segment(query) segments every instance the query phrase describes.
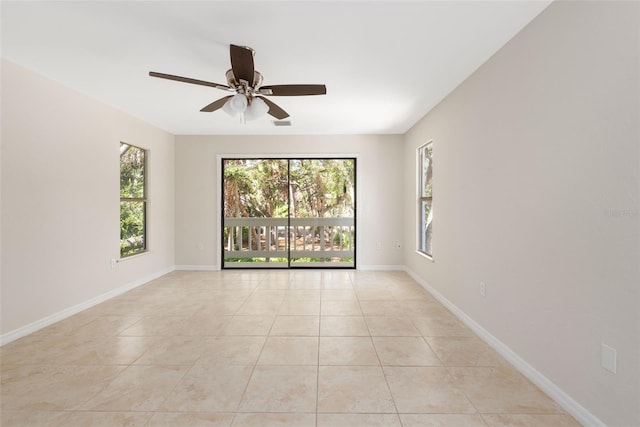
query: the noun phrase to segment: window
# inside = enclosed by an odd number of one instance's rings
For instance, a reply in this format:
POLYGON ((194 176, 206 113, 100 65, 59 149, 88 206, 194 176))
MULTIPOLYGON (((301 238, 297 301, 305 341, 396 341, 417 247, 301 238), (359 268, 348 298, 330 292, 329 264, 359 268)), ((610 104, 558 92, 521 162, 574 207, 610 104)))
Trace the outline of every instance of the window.
POLYGON ((419 217, 419 231, 418 250, 432 258, 433 255, 432 250, 432 225, 433 215, 432 192, 433 160, 432 162, 432 141, 418 148, 418 169, 420 178, 419 187, 418 203, 419 217))
POLYGON ((120 252, 121 258, 143 252, 147 250, 146 227, 147 196, 146 187, 146 150, 121 142, 120 147, 120 252))

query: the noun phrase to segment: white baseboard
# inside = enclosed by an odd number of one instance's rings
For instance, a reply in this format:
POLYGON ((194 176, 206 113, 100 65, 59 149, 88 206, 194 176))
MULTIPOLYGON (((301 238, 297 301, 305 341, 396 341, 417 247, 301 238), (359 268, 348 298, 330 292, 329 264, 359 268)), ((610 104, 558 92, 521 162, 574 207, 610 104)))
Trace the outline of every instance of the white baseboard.
POLYGON ((0 347, 39 330, 71 316, 129 291, 150 281, 169 273, 174 270, 174 266, 146 276, 81 303, 75 305, 14 330, 6 333, 0 336, 0 347))
POLYGON ((606 427, 606 424, 573 399, 565 392, 497 338, 490 333, 431 286, 409 269, 405 267, 405 271, 428 292, 448 309, 475 333, 509 362, 521 373, 553 399, 563 408, 584 426, 595 427, 606 427))
POLYGON ((183 271, 219 271, 220 267, 217 265, 176 265, 174 270, 183 271))
MULTIPOLYGON (((367 271, 406 271, 405 267, 402 265, 359 265, 355 268, 358 270, 367 271)), ((220 266, 216 265, 176 265, 175 268, 176 271, 217 271, 221 270, 220 266)), ((264 267, 260 265, 258 266, 247 266, 247 268, 260 268, 264 267)))
POLYGON ((358 267, 357 265, 357 270, 368 271, 405 271, 405 267, 400 265, 359 265, 358 267))

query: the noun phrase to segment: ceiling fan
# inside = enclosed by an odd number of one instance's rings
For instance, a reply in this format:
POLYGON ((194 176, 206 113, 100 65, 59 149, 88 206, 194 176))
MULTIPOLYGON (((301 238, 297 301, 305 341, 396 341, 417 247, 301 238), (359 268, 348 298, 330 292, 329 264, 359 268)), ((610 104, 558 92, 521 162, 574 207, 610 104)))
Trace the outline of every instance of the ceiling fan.
POLYGON ((226 72, 227 85, 168 74, 150 71, 149 76, 212 87, 230 92, 235 92, 236 94, 223 97, 202 108, 201 112, 211 112, 221 109, 229 114, 234 116, 240 114, 242 121, 255 119, 266 113, 280 120, 287 118, 289 114, 265 96, 291 96, 322 95, 326 94, 326 86, 321 84, 294 84, 262 86, 263 77, 254 67, 254 50, 245 46, 231 45, 230 48, 231 69, 226 72))

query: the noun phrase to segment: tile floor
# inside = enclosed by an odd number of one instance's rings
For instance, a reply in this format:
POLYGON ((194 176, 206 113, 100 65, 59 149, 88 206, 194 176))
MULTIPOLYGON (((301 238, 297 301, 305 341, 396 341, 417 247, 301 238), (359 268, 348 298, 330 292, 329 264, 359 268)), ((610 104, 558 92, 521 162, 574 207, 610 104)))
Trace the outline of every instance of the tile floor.
POLYGON ((391 426, 579 426, 560 407, 503 360, 405 273, 342 270, 266 271, 227 271, 217 272, 174 272, 1 348, 1 426, 294 426, 298 427, 391 426))

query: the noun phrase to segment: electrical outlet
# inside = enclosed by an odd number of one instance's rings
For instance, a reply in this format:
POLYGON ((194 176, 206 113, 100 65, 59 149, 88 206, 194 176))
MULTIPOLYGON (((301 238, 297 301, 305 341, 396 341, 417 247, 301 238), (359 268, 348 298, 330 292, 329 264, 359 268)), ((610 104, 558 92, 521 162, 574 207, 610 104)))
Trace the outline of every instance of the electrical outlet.
POLYGON ((486 297, 486 284, 484 282, 480 282, 480 294, 482 297, 486 297))
POLYGON ((118 261, 116 260, 118 259, 111 259, 110 263, 110 267, 111 269, 115 269, 118 261))

